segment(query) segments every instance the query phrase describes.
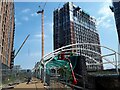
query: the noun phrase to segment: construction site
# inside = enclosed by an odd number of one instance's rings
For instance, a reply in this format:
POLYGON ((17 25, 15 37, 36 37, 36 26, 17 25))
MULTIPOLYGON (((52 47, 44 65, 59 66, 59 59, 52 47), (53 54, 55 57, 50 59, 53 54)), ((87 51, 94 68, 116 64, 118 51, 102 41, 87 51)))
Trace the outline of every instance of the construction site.
MULTIPOLYGON (((67 47, 71 47, 71 45, 69 45, 56 50, 56 51, 50 53, 44 57, 41 61, 42 62, 37 63, 33 69, 31 70, 23 70, 15 71, 10 70, 3 73, 6 74, 2 76, 3 80, 4 86, 3 90, 5 89, 9 89, 28 88, 36 89, 36 88, 40 89, 44 88, 45 89, 51 89, 49 90, 56 89, 69 89, 74 90, 72 89, 79 90, 99 90, 103 89, 108 90, 112 90, 114 89, 119 90, 120 88, 120 74, 119 76, 120 71, 113 62, 108 61, 109 60, 104 57, 103 59, 106 60, 106 62, 102 64, 110 64, 114 65, 114 67, 113 69, 97 71, 88 71, 86 66, 87 64, 85 56, 81 55, 76 55, 76 54, 69 51, 73 50, 73 48, 69 48, 67 47), (31 79, 29 83, 27 84, 29 75, 31 78, 31 79)), ((73 46, 76 45, 86 45, 89 43, 80 44, 80 43, 78 44, 73 44, 73 46)), ((101 64, 101 63, 96 62, 95 64, 97 65, 101 65, 101 64)), ((90 44, 94 46, 97 44, 90 44)), ((75 49, 79 49, 77 48, 76 48, 75 49)), ((94 58, 93 60, 95 61, 94 58)))
MULTIPOLYGON (((70 2, 65 3, 62 8, 57 8, 57 9, 53 11, 54 21, 54 31, 53 29, 54 35, 53 34, 54 44, 54 50, 48 54, 44 54, 45 50, 44 45, 45 34, 44 33, 44 17, 45 9, 47 2, 44 2, 43 7, 39 6, 40 10, 35 13, 42 15, 41 16, 41 49, 41 59, 36 63, 35 64, 34 68, 30 69, 20 69, 19 65, 15 67, 14 62, 14 61, 26 42, 30 36, 30 34, 29 33, 23 42, 20 46, 17 51, 13 50, 13 48, 11 48, 11 61, 8 66, 3 59, 4 63, 3 62, 1 66, 2 66, 0 72, 0 89, 5 90, 29 89, 38 90, 60 90, 64 89, 67 90, 120 90, 120 71, 119 67, 120 67, 119 59, 120 53, 106 46, 102 45, 100 45, 99 35, 96 28, 96 20, 78 6, 77 6, 70 2), (108 64, 107 65, 112 65, 112 69, 104 69, 104 65, 108 64), (102 53, 103 48, 104 49, 109 52, 105 54, 102 53), (7 68, 3 68, 3 65, 5 65, 9 67, 7 68)), ((14 33, 11 35, 14 36, 14 33)), ((4 56, 4 53, 1 54, 4 56)), ((13 42, 12 45, 13 47, 13 42)))

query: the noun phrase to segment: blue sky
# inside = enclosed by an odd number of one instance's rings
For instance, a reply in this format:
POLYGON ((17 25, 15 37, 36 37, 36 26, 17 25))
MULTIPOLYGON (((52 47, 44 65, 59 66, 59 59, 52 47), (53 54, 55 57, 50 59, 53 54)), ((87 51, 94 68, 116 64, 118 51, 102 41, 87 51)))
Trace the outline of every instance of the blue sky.
MULTIPOLYGON (((15 20, 16 24, 15 33, 15 43, 14 47, 16 51, 20 46, 27 35, 30 34, 30 36, 21 50, 18 55, 15 59, 15 64, 20 65, 21 65, 22 68, 33 68, 33 67, 35 64, 35 62, 40 61, 41 53, 41 15, 37 15, 36 13, 39 9, 38 6, 40 5, 44 5, 44 2, 40 3, 42 2, 15 2, 15 20)), ((84 10, 97 19, 97 28, 98 32, 100 35, 100 39, 101 45, 104 45, 109 47, 117 51, 118 46, 117 33, 115 28, 115 24, 114 17, 113 13, 110 11, 109 6, 112 3, 102 2, 75 2, 74 4, 81 7, 84 10)), ((45 34, 45 54, 49 53, 49 52, 53 51, 53 26, 52 28, 53 22, 53 13, 54 9, 58 8, 58 6, 63 7, 61 6, 65 3, 64 2, 60 3, 61 2, 47 2, 45 9, 45 13, 44 20, 45 18, 44 24, 45 30, 44 28, 45 34)), ((103 54, 108 52, 105 50, 103 50, 103 54)))

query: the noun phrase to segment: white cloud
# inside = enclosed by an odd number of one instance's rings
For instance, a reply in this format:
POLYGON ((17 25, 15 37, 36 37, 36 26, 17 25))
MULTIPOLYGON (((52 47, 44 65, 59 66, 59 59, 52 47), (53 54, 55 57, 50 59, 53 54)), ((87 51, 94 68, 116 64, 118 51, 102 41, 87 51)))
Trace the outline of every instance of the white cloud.
POLYGON ((31 16, 38 16, 38 14, 36 13, 32 13, 31 16))
POLYGON ((27 13, 31 10, 28 8, 23 10, 22 9, 22 13, 27 13))
MULTIPOLYGON (((102 3, 101 7, 98 12, 99 18, 97 20, 97 25, 101 27, 107 28, 108 29, 113 26, 111 22, 111 18, 113 18, 114 14, 110 9, 109 7, 111 4, 111 2, 105 2, 103 3, 102 3)), ((111 0, 107 0, 109 1, 111 0)))
MULTIPOLYGON (((36 38, 41 38, 42 36, 40 33, 33 36, 36 38)), ((44 34, 44 38, 46 38, 48 36, 44 34)))
POLYGON ((98 14, 105 15, 105 16, 109 16, 113 15, 113 14, 109 7, 111 4, 112 3, 107 2, 105 4, 104 2, 101 6, 100 11, 99 9, 98 14))
POLYGON ((41 34, 40 34, 33 35, 37 38, 41 38, 43 36, 41 34))
POLYGON ((15 22, 17 22, 17 19, 15 17, 15 22))
POLYGON ((49 32, 51 29, 52 34, 53 32, 53 22, 47 22, 49 23, 45 23, 45 27, 49 27, 49 32))
POLYGON ((23 23, 19 22, 15 17, 15 24, 17 25, 21 25, 23 23))
POLYGON ((35 53, 30 53, 30 56, 39 57, 41 56, 41 53, 39 52, 33 52, 35 53))
POLYGON ((21 25, 22 23, 21 22, 17 22, 16 25, 21 25))
POLYGON ((28 21, 30 19, 26 16, 22 17, 23 20, 28 21))

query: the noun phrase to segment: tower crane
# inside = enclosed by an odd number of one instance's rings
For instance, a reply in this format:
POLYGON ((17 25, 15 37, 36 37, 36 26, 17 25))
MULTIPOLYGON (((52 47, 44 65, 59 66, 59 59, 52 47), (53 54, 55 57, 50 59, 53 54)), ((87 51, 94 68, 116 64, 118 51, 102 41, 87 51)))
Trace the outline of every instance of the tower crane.
POLYGON ((42 29, 41 27, 42 30, 42 34, 41 32, 42 36, 42 39, 41 37, 42 40, 41 39, 42 42, 42 55, 41 55, 43 59, 44 53, 44 10, 47 2, 45 2, 44 6, 42 7, 44 8, 42 8, 39 6, 41 9, 41 10, 38 11, 37 14, 41 14, 41 18, 42 26, 41 24, 42 29))

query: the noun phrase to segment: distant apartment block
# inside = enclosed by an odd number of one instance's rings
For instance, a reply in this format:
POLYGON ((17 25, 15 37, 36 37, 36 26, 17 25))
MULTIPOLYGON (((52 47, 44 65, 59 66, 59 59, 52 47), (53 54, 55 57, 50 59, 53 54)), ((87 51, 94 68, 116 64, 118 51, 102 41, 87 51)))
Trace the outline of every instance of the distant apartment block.
POLYGON ((20 71, 21 70, 21 66, 19 65, 14 65, 12 69, 12 70, 16 71, 20 71))
MULTIPOLYGON (((99 35, 96 29, 96 19, 95 19, 88 14, 79 7, 74 5, 73 3, 69 2, 65 4, 64 4, 62 8, 57 8, 59 9, 54 10, 54 49, 57 49, 63 46, 70 45, 68 44, 81 43, 87 43, 100 44, 99 35)), ((84 56, 88 56, 92 57, 99 62, 102 62, 100 55, 97 54, 89 51, 84 50, 87 49, 88 49, 98 53, 101 54, 101 48, 96 46, 86 45, 83 46, 77 47, 82 49, 79 52, 77 49, 76 53, 84 56)), ((90 70, 101 70, 103 69, 103 65, 93 65, 94 63, 94 61, 89 58, 86 58, 86 59, 89 63, 89 65, 87 65, 87 69, 90 70)))
POLYGON ((0 2, 0 58, 2 65, 2 67, 3 69, 12 67, 13 63, 12 58, 11 60, 13 52, 14 36, 15 25, 14 12, 14 4, 13 2, 9 2, 9 0, 5 0, 7 1, 3 0, 5 1, 3 3, 2 0, 0 2))

